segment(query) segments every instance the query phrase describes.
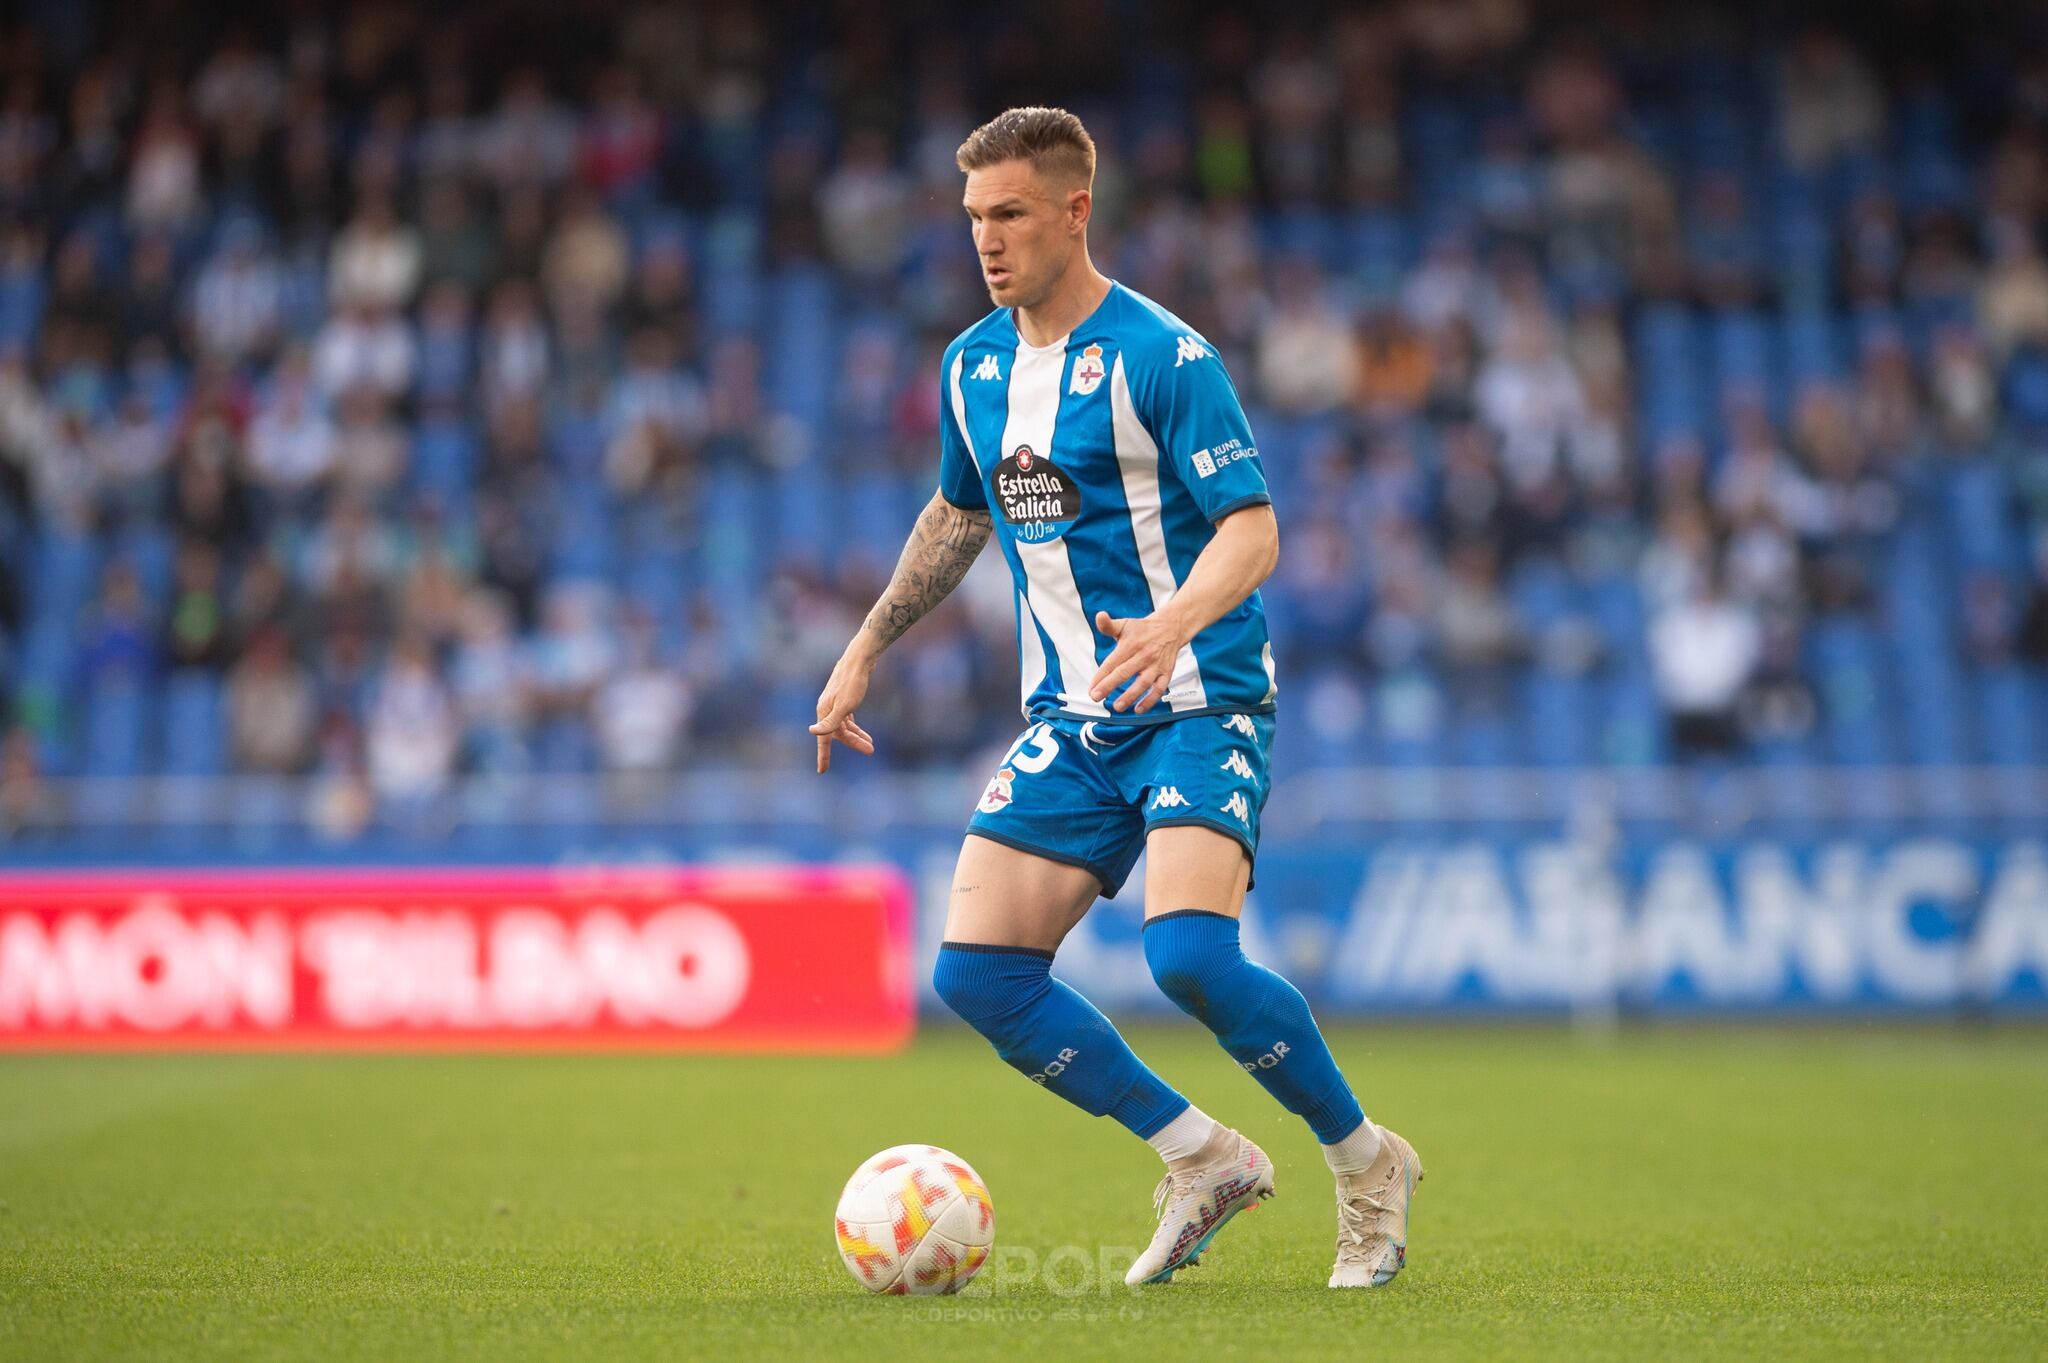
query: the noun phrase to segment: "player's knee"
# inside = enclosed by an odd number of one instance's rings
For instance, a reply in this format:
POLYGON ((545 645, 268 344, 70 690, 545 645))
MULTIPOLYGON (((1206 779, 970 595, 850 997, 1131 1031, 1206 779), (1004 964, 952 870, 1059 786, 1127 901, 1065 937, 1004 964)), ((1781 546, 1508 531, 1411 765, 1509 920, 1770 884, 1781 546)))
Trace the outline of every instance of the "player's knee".
POLYGON ((1211 1008, 1212 988, 1242 961, 1236 921, 1224 915, 1202 912, 1168 914, 1148 922, 1142 934, 1146 958, 1155 982, 1163 993, 1185 1012, 1206 1021, 1211 1008))
POLYGON ((995 949, 949 943, 941 945, 931 978, 935 991, 950 1010, 985 1034, 1028 1005, 1032 999, 1049 987, 1050 957, 1045 953, 1021 949, 995 949))

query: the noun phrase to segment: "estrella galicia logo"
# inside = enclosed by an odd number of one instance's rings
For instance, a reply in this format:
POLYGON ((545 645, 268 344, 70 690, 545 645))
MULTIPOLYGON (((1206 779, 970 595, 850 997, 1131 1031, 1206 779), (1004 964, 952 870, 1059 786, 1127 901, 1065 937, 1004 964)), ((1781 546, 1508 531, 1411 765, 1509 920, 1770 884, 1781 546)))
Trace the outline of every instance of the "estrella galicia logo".
POLYGON ((1035 452, 1028 444, 1021 444, 993 470, 992 480, 998 504, 1018 539, 1027 543, 1045 542, 1065 534, 1081 512, 1081 495, 1075 482, 1049 458, 1035 452))

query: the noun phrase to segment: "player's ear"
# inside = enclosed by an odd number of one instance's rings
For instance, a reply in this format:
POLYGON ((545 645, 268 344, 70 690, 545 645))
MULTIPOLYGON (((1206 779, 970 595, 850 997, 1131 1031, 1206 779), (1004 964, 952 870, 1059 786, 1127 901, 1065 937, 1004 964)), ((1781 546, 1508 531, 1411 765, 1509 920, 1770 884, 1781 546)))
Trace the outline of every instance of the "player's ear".
POLYGON ((1067 204, 1070 231, 1076 233, 1085 230, 1092 214, 1092 192, 1088 189, 1084 188, 1070 191, 1067 204))

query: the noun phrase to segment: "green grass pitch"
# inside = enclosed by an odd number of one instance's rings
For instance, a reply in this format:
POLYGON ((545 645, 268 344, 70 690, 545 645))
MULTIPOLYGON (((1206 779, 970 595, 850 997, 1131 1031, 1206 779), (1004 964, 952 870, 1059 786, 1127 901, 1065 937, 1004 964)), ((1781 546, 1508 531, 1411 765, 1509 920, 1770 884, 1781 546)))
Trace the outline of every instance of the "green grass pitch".
POLYGON ((1201 1266, 1140 1294, 1102 1279, 1145 1239, 1156 1160, 1139 1142, 1034 1090, 965 1032, 932 1028, 909 1054, 883 1059, 579 1057, 19 1057, 0 1060, 0 1359, 848 1359, 1743 1358, 2040 1358, 2048 1355, 2048 1032, 1874 1027, 1657 1029, 1589 1040, 1556 1028, 1339 1028, 1332 1041, 1371 1112, 1412 1138, 1425 1160, 1406 1273, 1382 1292, 1327 1291, 1333 1222, 1329 1184, 1311 1137, 1189 1025, 1132 1028, 1134 1045, 1198 1103, 1261 1141, 1278 1163, 1280 1196, 1230 1226, 1201 1266), (972 1160, 993 1189, 1001 1259, 959 1298, 874 1298, 855 1287, 831 1247, 830 1212, 844 1177, 878 1147, 935 1141, 972 1160))

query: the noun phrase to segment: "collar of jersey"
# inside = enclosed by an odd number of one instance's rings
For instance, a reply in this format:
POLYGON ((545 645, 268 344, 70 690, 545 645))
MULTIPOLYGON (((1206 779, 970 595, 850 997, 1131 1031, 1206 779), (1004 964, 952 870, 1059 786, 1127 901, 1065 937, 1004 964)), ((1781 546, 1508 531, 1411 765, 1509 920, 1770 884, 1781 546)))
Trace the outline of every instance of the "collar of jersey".
POLYGON ((1015 310, 1011 308, 1011 324, 1016 335, 1018 346, 1025 351, 1037 354, 1053 353, 1064 349, 1075 334, 1084 330, 1099 317, 1122 286, 1112 278, 1110 288, 1096 308, 1066 334, 1044 345, 1033 345, 1023 339, 1021 329, 1015 321, 1015 310))

